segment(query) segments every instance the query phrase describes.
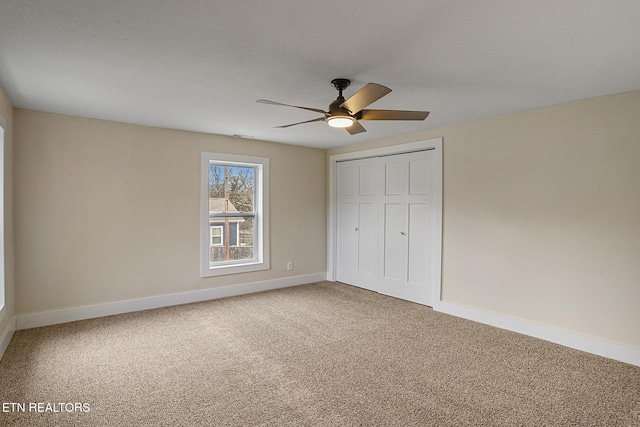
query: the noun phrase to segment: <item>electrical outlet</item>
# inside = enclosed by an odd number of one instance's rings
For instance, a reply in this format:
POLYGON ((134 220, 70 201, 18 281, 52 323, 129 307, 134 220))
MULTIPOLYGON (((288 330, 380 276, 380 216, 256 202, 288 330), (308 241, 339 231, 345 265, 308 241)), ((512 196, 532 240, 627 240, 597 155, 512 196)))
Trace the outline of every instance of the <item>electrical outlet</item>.
POLYGON ((292 271, 294 269, 293 264, 294 263, 290 261, 288 262, 287 263, 287 271, 292 271))

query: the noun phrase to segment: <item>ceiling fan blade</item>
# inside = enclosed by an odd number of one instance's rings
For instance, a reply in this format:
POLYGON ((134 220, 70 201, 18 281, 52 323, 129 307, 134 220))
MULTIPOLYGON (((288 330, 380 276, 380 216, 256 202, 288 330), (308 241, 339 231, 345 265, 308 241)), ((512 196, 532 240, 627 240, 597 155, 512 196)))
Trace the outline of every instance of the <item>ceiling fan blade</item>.
POLYGON ((264 104, 273 105, 285 106, 297 108, 315 112, 322 114, 329 114, 323 110, 314 108, 299 106, 281 103, 264 99, 260 99, 256 101, 256 102, 264 104))
POLYGON ((302 124, 314 122, 323 121, 326 119, 323 117, 319 117, 321 118, 318 118, 301 122, 294 123, 285 125, 277 126, 274 127, 276 128, 286 128, 297 125, 302 124))
POLYGON ((385 86, 375 83, 368 83, 348 99, 339 106, 346 109, 353 114, 360 112, 364 108, 379 99, 391 92, 391 89, 385 86))
POLYGON ((360 115, 358 116, 360 120, 425 120, 429 113, 425 111, 416 111, 394 110, 362 110, 360 115))
POLYGON ((355 121, 351 126, 344 128, 352 135, 354 135, 359 133, 366 132, 366 129, 357 121, 355 121))

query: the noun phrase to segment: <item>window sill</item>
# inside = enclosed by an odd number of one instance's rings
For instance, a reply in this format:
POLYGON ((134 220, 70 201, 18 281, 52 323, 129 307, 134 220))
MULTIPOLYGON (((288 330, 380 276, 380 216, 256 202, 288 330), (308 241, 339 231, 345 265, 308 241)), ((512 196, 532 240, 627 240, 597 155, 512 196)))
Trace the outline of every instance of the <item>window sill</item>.
POLYGON ((213 267, 206 266, 202 268, 201 277, 210 277, 242 273, 266 270, 270 268, 268 262, 255 262, 253 263, 245 263, 237 265, 224 265, 213 267))

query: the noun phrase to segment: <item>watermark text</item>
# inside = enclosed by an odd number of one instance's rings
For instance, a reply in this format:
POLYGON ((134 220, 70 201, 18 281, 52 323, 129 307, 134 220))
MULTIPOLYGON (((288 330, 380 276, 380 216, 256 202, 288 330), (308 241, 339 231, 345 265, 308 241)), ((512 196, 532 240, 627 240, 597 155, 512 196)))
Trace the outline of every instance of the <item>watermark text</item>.
POLYGON ((5 413, 83 413, 90 412, 91 408, 89 403, 75 402, 3 402, 0 408, 0 412, 5 413))

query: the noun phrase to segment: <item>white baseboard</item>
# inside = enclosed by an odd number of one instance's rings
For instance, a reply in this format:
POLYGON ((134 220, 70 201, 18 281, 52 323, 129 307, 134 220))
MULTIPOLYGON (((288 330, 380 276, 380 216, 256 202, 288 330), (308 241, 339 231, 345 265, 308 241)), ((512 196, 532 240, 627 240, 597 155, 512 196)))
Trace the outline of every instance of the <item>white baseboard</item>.
POLYGON ((0 336, 0 360, 1 360, 11 340, 16 329, 16 322, 15 317, 5 329, 0 336))
MULTIPOLYGON (((312 274, 201 290, 109 303, 63 309, 16 316, 0 336, 0 360, 11 340, 13 331, 111 315, 215 299, 300 285, 328 280, 326 272, 312 274)), ((640 349, 623 345, 592 337, 500 314, 443 301, 433 305, 436 311, 538 338, 572 348, 634 365, 640 367, 640 349)))
POLYGON ((16 316, 16 329, 19 330, 106 316, 176 305, 203 301, 282 288, 317 282, 326 280, 326 272, 275 279, 257 282, 227 286, 187 292, 123 301, 62 309, 16 316))
POLYGON ((443 301, 440 301, 436 310, 444 313, 515 332, 553 342, 568 347, 598 355, 630 364, 640 367, 640 349, 619 344, 596 338, 548 326, 543 325, 508 316, 443 301))

